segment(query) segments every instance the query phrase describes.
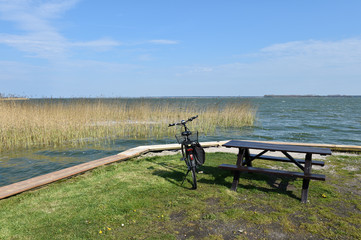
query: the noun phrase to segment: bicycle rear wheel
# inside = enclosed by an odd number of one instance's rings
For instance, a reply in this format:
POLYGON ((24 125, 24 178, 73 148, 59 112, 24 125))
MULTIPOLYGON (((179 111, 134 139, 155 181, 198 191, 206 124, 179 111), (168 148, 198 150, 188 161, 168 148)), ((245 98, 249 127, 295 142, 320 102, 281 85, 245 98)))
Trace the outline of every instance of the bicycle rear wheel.
POLYGON ((192 187, 193 189, 197 189, 197 185, 196 172, 196 168, 194 165, 191 169, 192 174, 192 178, 193 182, 192 183, 192 187))

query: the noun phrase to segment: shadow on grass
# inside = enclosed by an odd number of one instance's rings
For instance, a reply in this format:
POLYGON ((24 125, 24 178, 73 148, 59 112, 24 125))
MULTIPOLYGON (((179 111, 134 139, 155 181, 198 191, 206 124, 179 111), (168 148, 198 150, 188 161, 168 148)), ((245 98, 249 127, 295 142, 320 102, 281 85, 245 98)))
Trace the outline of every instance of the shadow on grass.
POLYGON ((296 178, 284 177, 278 177, 269 175, 265 175, 253 173, 243 173, 240 177, 240 182, 238 186, 238 188, 261 191, 267 193, 276 193, 286 195, 292 198, 299 200, 301 200, 302 199, 294 194, 294 190, 286 190, 288 189, 286 188, 290 186, 290 182, 292 182, 297 179, 296 178), (245 180, 258 181, 263 181, 267 183, 271 188, 264 187, 260 186, 257 186, 251 183, 252 184, 243 184, 241 179, 245 180))
MULTIPOLYGON (((169 166, 167 163, 158 163, 151 161, 151 162, 160 166, 162 166, 162 168, 166 168, 168 170, 157 170, 152 167, 147 169, 152 170, 154 170, 152 174, 155 175, 162 177, 169 182, 175 185, 177 185, 186 189, 192 189, 192 187, 184 184, 182 186, 181 184, 187 172, 187 167, 185 166, 182 168, 169 166)), ((192 182, 188 179, 186 180, 190 183, 192 182)), ((191 175, 189 172, 188 177, 191 175)))
MULTIPOLYGON (((267 193, 272 193, 270 192, 286 195, 295 199, 300 200, 301 198, 296 196, 293 192, 293 190, 286 190, 290 185, 296 178, 288 177, 277 177, 273 175, 260 174, 254 173, 241 173, 238 188, 250 190, 255 190, 267 193), (265 182, 270 188, 259 186, 257 186, 257 182, 265 182), (250 182, 250 184, 246 184, 243 182, 250 182)), ((197 180, 199 183, 212 184, 216 184, 220 186, 231 187, 232 181, 226 181, 226 177, 232 176, 229 171, 222 170, 217 167, 209 166, 201 166, 198 168, 198 172, 203 172, 202 174, 198 173, 197 176, 197 180)), ((155 170, 152 174, 162 177, 171 183, 182 187, 186 189, 192 189, 191 186, 185 184, 181 185, 187 171, 186 165, 182 168, 169 166, 168 164, 164 163, 157 163, 157 164, 168 170, 155 170)), ((187 182, 191 183, 190 179, 191 174, 189 173, 187 177, 187 182)))
MULTIPOLYGON (((241 173, 240 176, 238 188, 261 191, 267 193, 273 192, 276 193, 283 194, 298 200, 301 200, 301 198, 296 196, 293 192, 287 189, 290 185, 296 178, 288 177, 283 177, 271 175, 252 173, 241 173), (265 182, 270 188, 260 186, 256 186, 257 182, 265 182), (250 184, 246 184, 246 182, 250 182, 250 184)), ((227 181, 224 179, 230 176, 234 175, 228 171, 221 170, 217 167, 204 167, 204 173, 211 174, 214 178, 214 180, 208 179, 202 179, 198 181, 202 183, 215 184, 225 186, 230 188, 233 180, 231 181, 227 181)))

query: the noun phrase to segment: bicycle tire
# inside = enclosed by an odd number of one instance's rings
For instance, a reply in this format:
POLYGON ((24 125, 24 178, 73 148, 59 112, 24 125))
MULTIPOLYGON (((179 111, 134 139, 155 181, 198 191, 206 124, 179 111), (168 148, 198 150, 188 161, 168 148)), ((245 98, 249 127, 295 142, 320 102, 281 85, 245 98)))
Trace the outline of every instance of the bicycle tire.
POLYGON ((194 165, 191 169, 192 174, 192 178, 193 182, 192 183, 192 187, 193 189, 197 189, 197 185, 196 172, 196 168, 194 165))

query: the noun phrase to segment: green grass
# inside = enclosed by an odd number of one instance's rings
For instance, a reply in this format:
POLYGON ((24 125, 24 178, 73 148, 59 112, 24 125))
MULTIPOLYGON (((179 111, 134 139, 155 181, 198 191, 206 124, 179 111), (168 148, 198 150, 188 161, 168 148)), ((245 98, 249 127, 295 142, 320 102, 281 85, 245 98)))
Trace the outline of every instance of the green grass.
MULTIPOLYGON (((179 161, 180 155, 140 158, 101 167, 93 171, 0 201, 0 239, 186 239, 303 239, 307 238, 324 239, 361 239, 361 189, 359 185, 361 173, 359 166, 360 156, 332 156, 327 159, 325 169, 313 171, 327 175, 327 181, 310 181, 309 204, 300 204, 300 197, 302 181, 255 174, 242 174, 237 192, 230 191, 232 179, 230 172, 217 169, 220 163, 234 163, 237 155, 222 153, 207 154, 206 164, 200 169, 204 172, 198 175, 198 190, 191 190, 191 184, 187 181, 181 186, 185 170, 184 162, 179 161)), ((261 161, 255 162, 255 166, 264 166, 270 162, 261 161)))

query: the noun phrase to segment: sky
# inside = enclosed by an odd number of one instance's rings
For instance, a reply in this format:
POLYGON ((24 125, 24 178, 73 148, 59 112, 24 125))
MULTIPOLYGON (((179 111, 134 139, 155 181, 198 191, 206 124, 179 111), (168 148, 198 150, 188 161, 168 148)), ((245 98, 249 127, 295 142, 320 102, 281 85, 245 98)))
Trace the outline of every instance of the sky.
POLYGON ((122 0, 0 0, 0 94, 33 97, 146 97, 169 96, 261 96, 269 94, 361 95, 361 0, 304 0, 300 1, 280 0, 225 0, 122 0))

